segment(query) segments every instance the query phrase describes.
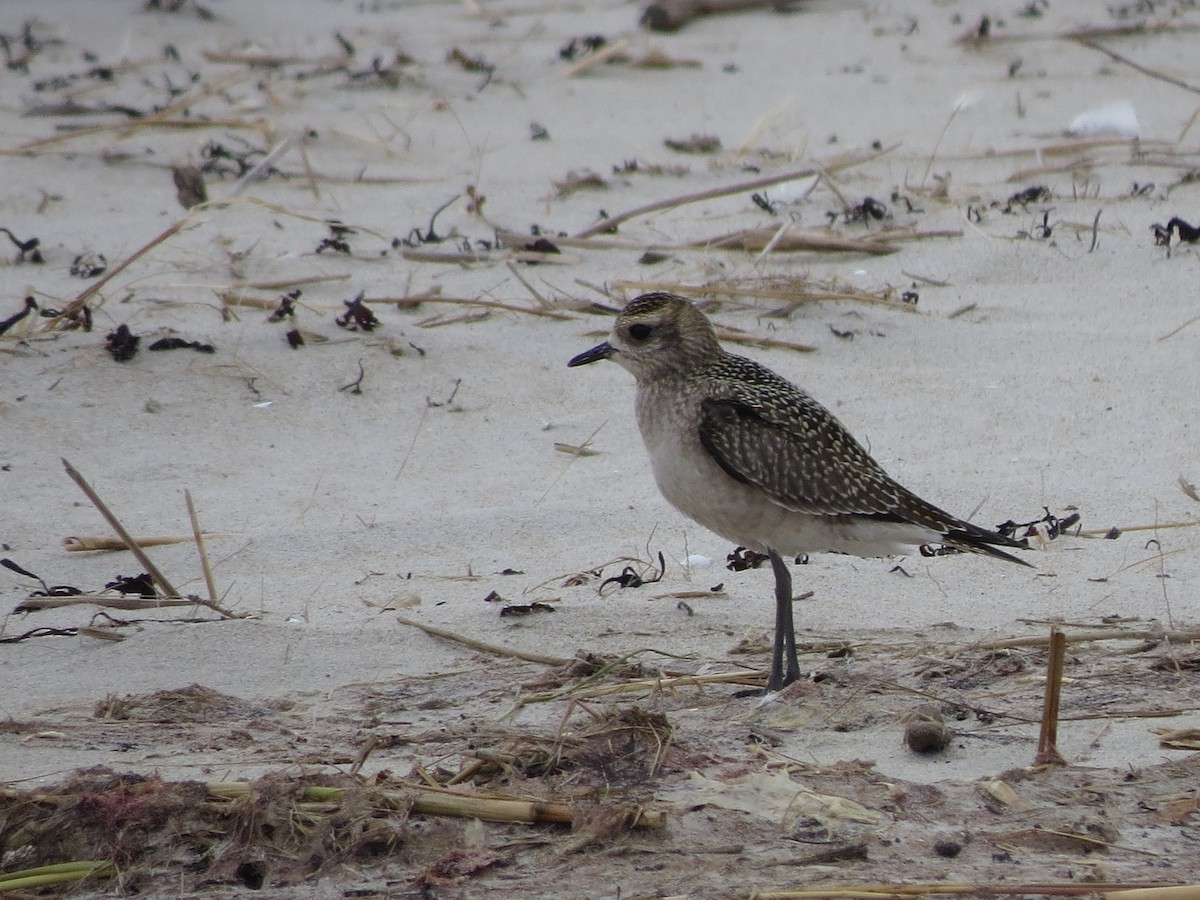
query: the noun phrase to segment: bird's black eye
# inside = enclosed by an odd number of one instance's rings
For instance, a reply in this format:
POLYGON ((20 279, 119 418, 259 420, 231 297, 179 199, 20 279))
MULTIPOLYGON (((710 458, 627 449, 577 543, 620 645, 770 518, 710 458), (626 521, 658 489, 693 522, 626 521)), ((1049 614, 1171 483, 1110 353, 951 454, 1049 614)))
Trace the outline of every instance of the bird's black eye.
POLYGON ((636 341, 644 341, 652 334, 652 328, 649 324, 638 323, 629 326, 629 336, 636 341))

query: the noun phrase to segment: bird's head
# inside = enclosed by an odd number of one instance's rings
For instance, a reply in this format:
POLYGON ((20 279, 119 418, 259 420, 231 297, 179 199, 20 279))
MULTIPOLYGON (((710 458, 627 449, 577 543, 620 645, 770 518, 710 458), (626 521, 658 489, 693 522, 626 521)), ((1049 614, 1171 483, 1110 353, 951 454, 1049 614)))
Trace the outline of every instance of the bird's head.
POLYGON ((696 368, 722 352, 711 323, 691 302, 680 296, 663 292, 643 294, 631 301, 615 319, 610 339, 572 358, 567 366, 580 366, 604 359, 611 359, 630 371, 640 382, 696 368))

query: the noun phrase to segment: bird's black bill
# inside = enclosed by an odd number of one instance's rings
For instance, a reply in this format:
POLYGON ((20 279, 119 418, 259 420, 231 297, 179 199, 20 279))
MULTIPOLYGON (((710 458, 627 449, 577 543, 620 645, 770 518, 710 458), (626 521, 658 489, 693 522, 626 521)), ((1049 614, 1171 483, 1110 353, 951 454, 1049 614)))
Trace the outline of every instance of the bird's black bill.
POLYGON ((614 351, 609 342, 604 342, 596 346, 577 355, 568 362, 568 367, 574 367, 589 364, 601 360, 609 358, 614 351))

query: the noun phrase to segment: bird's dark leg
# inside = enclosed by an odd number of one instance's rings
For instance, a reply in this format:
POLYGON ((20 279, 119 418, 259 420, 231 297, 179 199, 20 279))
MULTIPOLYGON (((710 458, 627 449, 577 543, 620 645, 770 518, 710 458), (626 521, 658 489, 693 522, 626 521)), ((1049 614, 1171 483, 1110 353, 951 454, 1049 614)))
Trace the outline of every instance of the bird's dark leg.
POLYGON ((799 678, 799 668, 794 631, 792 581, 790 570, 785 562, 775 550, 768 548, 767 553, 771 561, 775 579, 776 623, 771 671, 767 687, 768 693, 780 690, 799 678))

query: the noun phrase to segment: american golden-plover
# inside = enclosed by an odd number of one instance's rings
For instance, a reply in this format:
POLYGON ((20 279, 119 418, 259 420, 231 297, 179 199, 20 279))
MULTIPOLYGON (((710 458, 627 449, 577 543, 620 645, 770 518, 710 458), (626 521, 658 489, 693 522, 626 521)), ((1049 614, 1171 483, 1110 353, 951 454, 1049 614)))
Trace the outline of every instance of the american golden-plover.
POLYGON ((769 556, 775 576, 776 628, 768 692, 779 690, 799 677, 793 621, 791 572, 782 557, 826 551, 869 557, 902 553, 914 545, 936 543, 1029 565, 997 547, 1023 548, 1025 544, 957 518, 928 503, 893 480, 827 409, 782 377, 758 363, 724 351, 707 317, 686 299, 660 291, 634 298, 616 318, 609 340, 574 357, 567 365, 574 367, 612 358, 636 378, 636 415, 658 485, 665 498, 681 512, 727 540, 769 556))

